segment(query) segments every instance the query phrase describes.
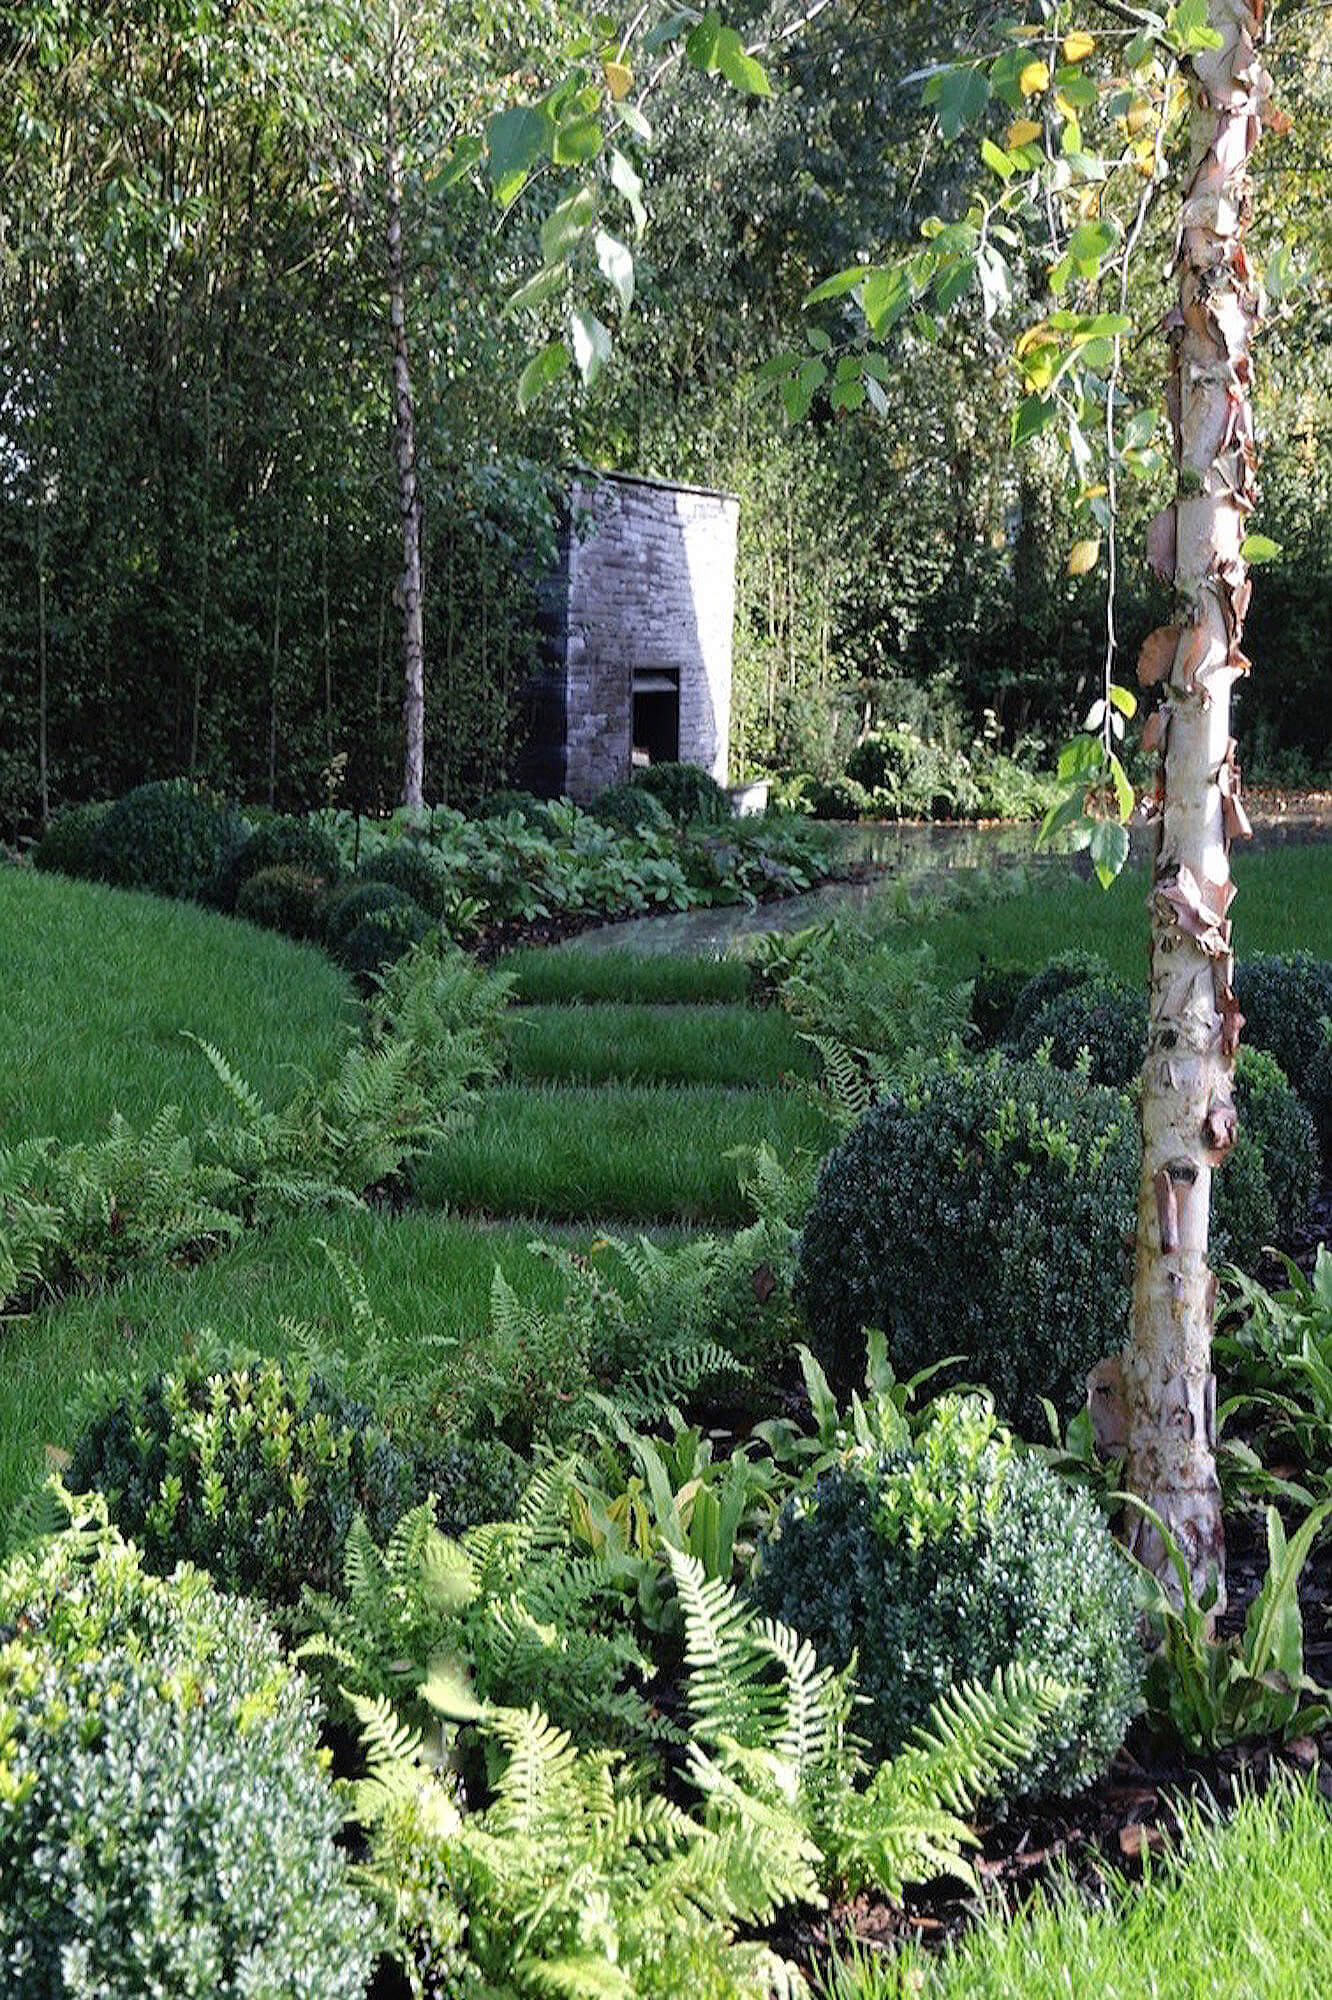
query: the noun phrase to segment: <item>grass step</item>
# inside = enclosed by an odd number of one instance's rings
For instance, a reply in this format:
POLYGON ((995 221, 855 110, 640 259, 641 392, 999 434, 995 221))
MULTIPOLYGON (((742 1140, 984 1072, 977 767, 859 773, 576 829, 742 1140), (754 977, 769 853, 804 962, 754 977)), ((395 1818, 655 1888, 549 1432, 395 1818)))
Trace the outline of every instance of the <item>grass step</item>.
POLYGON ((653 1006, 606 1003, 579 1006, 549 1005, 529 1008, 513 1023, 512 1066, 517 1077, 574 1082, 707 1083, 743 1087, 779 1084, 786 1076, 814 1074, 812 1053, 780 1011, 739 1006, 653 1006))
POLYGON ((519 950, 503 960, 504 969, 517 974, 517 996, 522 1002, 567 1004, 588 1001, 683 1005, 745 1001, 751 989, 748 965, 739 958, 696 958, 613 949, 594 951, 574 945, 551 949, 519 950))
POLYGON ((823 1152, 832 1140, 828 1122, 818 1108, 790 1091, 760 1089, 726 1092, 696 1086, 525 1088, 508 1084, 487 1093, 472 1129, 418 1166, 416 1182, 419 1200, 466 1211, 567 1220, 599 1217, 615 1223, 661 1221, 736 1223, 746 1218, 731 1150, 768 1142, 783 1159, 802 1149, 823 1152))

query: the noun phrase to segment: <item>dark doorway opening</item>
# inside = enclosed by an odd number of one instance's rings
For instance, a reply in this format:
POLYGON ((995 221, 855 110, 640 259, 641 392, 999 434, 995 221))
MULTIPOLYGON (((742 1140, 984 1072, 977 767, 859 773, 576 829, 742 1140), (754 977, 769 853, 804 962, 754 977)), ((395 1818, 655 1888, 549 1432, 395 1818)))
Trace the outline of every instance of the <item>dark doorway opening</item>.
POLYGON ((678 670, 639 670, 633 674, 633 762, 635 766, 679 761, 680 691, 678 670))

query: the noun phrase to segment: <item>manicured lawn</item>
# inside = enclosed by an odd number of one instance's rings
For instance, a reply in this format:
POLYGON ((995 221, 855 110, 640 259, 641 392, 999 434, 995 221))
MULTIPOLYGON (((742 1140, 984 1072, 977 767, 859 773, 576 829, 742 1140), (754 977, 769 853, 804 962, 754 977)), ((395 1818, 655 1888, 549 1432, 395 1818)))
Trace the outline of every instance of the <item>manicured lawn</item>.
POLYGON ((79 1139, 99 1134, 117 1109, 134 1123, 145 1123, 166 1103, 182 1106, 187 1127, 200 1126, 223 1108, 216 1078, 198 1050, 183 1037, 186 1029, 217 1045, 270 1103, 290 1094, 296 1072, 329 1069, 356 1013, 348 981, 321 952, 189 905, 22 870, 0 868, 0 962, 7 968, 0 1019, 0 1144, 40 1135, 79 1139))
POLYGON ((490 1357, 495 1345, 488 1327, 490 1286, 497 1263, 525 1301, 553 1304, 562 1296, 562 1282, 552 1264, 529 1249, 529 1227, 483 1229, 428 1215, 384 1216, 352 1212, 301 1217, 241 1241, 235 1248, 193 1270, 158 1272, 98 1295, 72 1299, 50 1313, 7 1326, 0 1341, 0 1530, 13 1501, 44 1475, 44 1446, 68 1447, 82 1380, 90 1370, 116 1377, 169 1364, 187 1338, 209 1327, 232 1347, 279 1354, 291 1346, 290 1321, 309 1325, 326 1345, 337 1347, 348 1330, 347 1301, 318 1239, 326 1240, 361 1268, 372 1305, 395 1334, 419 1343, 431 1369, 441 1359, 435 1341, 456 1342, 459 1374, 490 1357))
POLYGON ((1104 1896, 1093 1899, 1073 1888, 1051 1900, 1039 1895, 1010 1923, 998 1911, 972 1936, 937 1962, 913 1951, 870 1959, 827 1980, 826 2000, 907 2000, 907 1995, 948 2000, 1288 2000, 1332 1991, 1332 1820, 1313 1783, 1281 1787, 1259 1802, 1248 1798, 1224 1826, 1192 1812, 1187 1818, 1182 1850, 1154 1862, 1141 1888, 1112 1876, 1104 1896))
POLYGON ((597 952, 582 950, 576 944, 552 950, 523 950, 506 957, 504 967, 517 975, 516 997, 527 1003, 571 1003, 585 1001, 612 1001, 651 1004, 694 1004, 744 1001, 750 990, 750 973, 742 958, 688 958, 620 950, 597 952))
MULTIPOLYGON (((1146 978, 1148 876, 1143 868, 1127 869, 1108 892, 1067 872, 1052 870, 1049 881, 1025 896, 997 899, 925 922, 921 931, 937 954, 941 976, 955 979, 973 976, 981 963, 1038 967, 1059 950, 1078 947, 1099 952, 1121 976, 1138 985, 1146 978)), ((1232 858, 1239 893, 1232 909, 1237 951, 1243 959, 1260 953, 1306 949, 1319 957, 1332 958, 1332 847, 1332 843, 1247 853, 1239 847, 1232 858)))
POLYGON ((526 1215, 568 1220, 739 1222, 746 1216, 729 1150, 769 1142, 784 1160, 803 1148, 822 1152, 831 1141, 827 1121, 816 1107, 790 1091, 728 1091, 694 1086, 596 1089, 504 1086, 487 1094, 471 1131, 421 1164, 416 1175, 418 1196, 427 1203, 498 1215, 526 1215))
POLYGON ((811 1076, 815 1068, 811 1052, 783 1013, 740 1006, 662 1006, 592 1004, 528 1007, 514 1022, 512 1052, 514 1073, 521 1078, 585 1082, 709 1082, 729 1086, 778 1085, 786 1075, 811 1076))

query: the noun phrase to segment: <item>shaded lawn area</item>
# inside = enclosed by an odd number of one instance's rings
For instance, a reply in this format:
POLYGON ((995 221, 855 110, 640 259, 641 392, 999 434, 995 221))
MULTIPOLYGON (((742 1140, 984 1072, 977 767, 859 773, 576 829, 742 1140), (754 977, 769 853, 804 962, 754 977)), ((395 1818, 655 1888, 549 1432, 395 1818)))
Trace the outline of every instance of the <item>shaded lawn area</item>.
POLYGON ((636 952, 630 949, 586 951, 574 944, 551 950, 520 950, 503 959, 503 969, 516 975, 516 997, 523 1002, 568 1004, 583 1001, 681 1005, 745 1001, 752 985, 747 964, 741 957, 707 958, 636 952))
POLYGON ((328 1073, 357 1016, 347 978, 319 951, 191 905, 18 869, 0 867, 0 961, 6 971, 0 1021, 0 1144, 38 1135, 74 1139, 99 1136, 117 1109, 134 1125, 146 1124, 167 1103, 181 1106, 186 1130, 198 1130, 224 1108, 220 1086, 200 1051, 183 1037, 186 1030, 216 1044, 269 1103, 279 1103, 293 1092, 300 1072, 328 1073))
MULTIPOLYGON (((1075 947, 1100 953, 1120 976, 1136 986, 1146 983, 1148 920, 1145 901, 1150 883, 1145 868, 1137 866, 1125 870, 1108 892, 1067 872, 1051 870, 1051 880, 1024 896, 987 902, 921 923, 919 932, 935 950, 942 979, 972 977, 982 964, 1039 968, 1057 952, 1075 947)), ((1269 952, 1308 950, 1316 957, 1332 959, 1332 843, 1248 852, 1239 844, 1231 858, 1239 893, 1232 908, 1237 953, 1242 959, 1269 952)))
POLYGON ((787 1075, 812 1076, 816 1067, 811 1051, 786 1016, 775 1009, 707 1005, 703 1006, 588 1005, 530 1007, 514 1020, 512 1032, 512 1070, 519 1078, 587 1082, 706 1082, 735 1087, 778 1085, 787 1075))
POLYGON ((455 1342, 460 1374, 496 1357, 500 1346, 489 1330, 489 1296, 497 1263, 526 1303, 557 1305, 564 1283, 550 1262, 529 1249, 530 1226, 488 1229, 410 1212, 393 1219, 363 1210, 299 1217, 242 1239, 235 1247, 191 1270, 162 1270, 124 1283, 106 1292, 72 1298, 53 1310, 7 1326, 0 1341, 0 1529, 15 1500, 45 1475, 44 1447, 69 1448, 84 1379, 90 1373, 128 1380, 137 1367, 152 1373, 177 1357, 186 1338, 210 1328, 231 1348, 280 1355, 293 1345, 289 1321, 310 1325, 323 1344, 336 1349, 351 1337, 350 1314, 338 1277, 318 1241, 323 1238, 362 1270, 371 1304, 394 1334, 421 1345, 424 1369, 440 1365, 439 1341, 455 1342))
POLYGON ((790 1091, 750 1090, 727 1092, 714 1087, 662 1085, 603 1089, 503 1086, 486 1094, 473 1127, 452 1144, 419 1163, 414 1176, 417 1198, 429 1204, 494 1215, 523 1215, 572 1221, 739 1223, 748 1218, 730 1151, 769 1142, 783 1161, 802 1150, 825 1152, 833 1137, 829 1123, 818 1107, 790 1091))

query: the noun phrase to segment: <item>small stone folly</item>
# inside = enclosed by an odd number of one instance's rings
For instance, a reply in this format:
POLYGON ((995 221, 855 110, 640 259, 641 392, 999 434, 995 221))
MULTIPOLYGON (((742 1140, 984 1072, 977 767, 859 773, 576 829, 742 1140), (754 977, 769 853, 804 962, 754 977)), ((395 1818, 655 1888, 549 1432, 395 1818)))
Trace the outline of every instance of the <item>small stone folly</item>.
POLYGON ((573 472, 556 571, 543 587, 542 666, 527 695, 525 744, 515 781, 542 796, 568 795, 582 805, 644 764, 677 760, 701 765, 724 785, 727 777, 738 500, 724 492, 631 475, 579 471, 573 472))

